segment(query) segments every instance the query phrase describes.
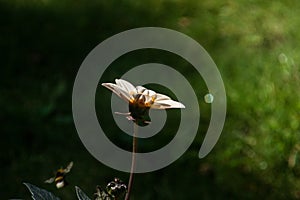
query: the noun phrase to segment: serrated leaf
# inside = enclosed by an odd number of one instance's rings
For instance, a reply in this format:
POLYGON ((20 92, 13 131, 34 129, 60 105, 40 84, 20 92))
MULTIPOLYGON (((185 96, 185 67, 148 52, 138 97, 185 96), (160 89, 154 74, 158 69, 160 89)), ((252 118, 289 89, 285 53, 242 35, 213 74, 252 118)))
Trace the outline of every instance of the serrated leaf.
POLYGON ((28 188, 32 195, 32 199, 35 200, 60 200, 60 199, 51 193, 44 189, 42 189, 36 186, 29 183, 24 183, 24 185, 28 188))
POLYGON ((76 193, 79 200, 91 200, 79 187, 75 186, 76 193))

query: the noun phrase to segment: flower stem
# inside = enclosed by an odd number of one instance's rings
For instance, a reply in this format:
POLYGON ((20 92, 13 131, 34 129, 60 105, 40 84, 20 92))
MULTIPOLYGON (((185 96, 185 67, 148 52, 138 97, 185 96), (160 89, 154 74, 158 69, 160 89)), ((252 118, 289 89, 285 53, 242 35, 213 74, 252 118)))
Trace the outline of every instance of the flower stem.
POLYGON ((130 194, 133 182, 135 166, 136 164, 135 160, 136 158, 135 153, 136 155, 137 143, 137 136, 136 138, 138 131, 138 126, 135 122, 134 124, 133 131, 133 135, 132 152, 131 168, 130 175, 128 185, 128 190, 125 197, 125 200, 129 200, 130 196, 130 194))

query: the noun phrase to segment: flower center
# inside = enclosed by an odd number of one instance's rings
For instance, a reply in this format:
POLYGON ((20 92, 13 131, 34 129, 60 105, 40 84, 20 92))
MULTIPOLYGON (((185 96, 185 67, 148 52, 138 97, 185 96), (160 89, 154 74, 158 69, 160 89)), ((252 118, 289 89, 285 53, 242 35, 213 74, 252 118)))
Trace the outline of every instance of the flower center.
POLYGON ((147 102, 147 99, 145 95, 140 94, 136 94, 134 97, 134 99, 130 100, 129 105, 129 109, 130 115, 138 125, 143 126, 144 126, 148 125, 151 120, 149 115, 149 111, 152 104, 153 104, 153 100, 147 102))

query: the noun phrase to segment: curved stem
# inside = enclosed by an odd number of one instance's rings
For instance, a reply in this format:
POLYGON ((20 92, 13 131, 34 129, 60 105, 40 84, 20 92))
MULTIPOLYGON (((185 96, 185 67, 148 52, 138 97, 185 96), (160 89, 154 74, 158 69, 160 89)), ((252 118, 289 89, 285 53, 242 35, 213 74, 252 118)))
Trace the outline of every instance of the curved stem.
POLYGON ((136 138, 138 130, 138 126, 135 122, 134 124, 133 131, 133 136, 132 153, 131 168, 130 175, 128 185, 128 190, 125 197, 125 200, 129 200, 130 196, 130 194, 133 182, 135 166, 136 164, 135 159, 137 158, 135 157, 137 146, 137 138, 136 138))

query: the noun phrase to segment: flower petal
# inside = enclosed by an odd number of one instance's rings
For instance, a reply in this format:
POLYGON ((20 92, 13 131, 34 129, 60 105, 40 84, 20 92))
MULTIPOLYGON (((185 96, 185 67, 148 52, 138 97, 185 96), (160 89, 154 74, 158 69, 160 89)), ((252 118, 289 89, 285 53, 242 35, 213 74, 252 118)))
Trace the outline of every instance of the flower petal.
POLYGON ((165 95, 157 93, 156 96, 157 94, 156 99, 156 101, 167 100, 171 100, 171 98, 165 95))
POLYGON ((103 86, 109 89, 114 93, 127 102, 131 102, 138 101, 138 102, 146 105, 142 105, 148 107, 155 109, 160 109, 179 108, 185 108, 185 106, 181 103, 173 100, 169 97, 165 95, 154 92, 156 91, 149 90, 142 86, 139 86, 135 87, 129 82, 125 80, 119 79, 115 79, 116 84, 110 83, 102 83, 102 87, 103 86))
POLYGON ((111 83, 102 83, 102 87, 103 86, 109 89, 114 93, 127 102, 129 102, 132 98, 132 97, 128 92, 123 89, 118 85, 111 83))
POLYGON ((148 90, 144 87, 142 86, 138 86, 137 85, 136 90, 138 94, 142 94, 145 90, 148 90))
POLYGON ((153 109, 162 109, 177 108, 185 108, 185 107, 182 103, 175 101, 174 101, 170 99, 166 99, 164 100, 155 100, 155 101, 151 107, 153 109))
POLYGON ((136 92, 136 88, 129 82, 125 80, 121 79, 115 79, 116 84, 122 89, 128 93, 136 92))
POLYGON ((150 97, 155 96, 156 98, 156 92, 155 92, 152 90, 146 89, 143 93, 143 95, 149 96, 150 97))

